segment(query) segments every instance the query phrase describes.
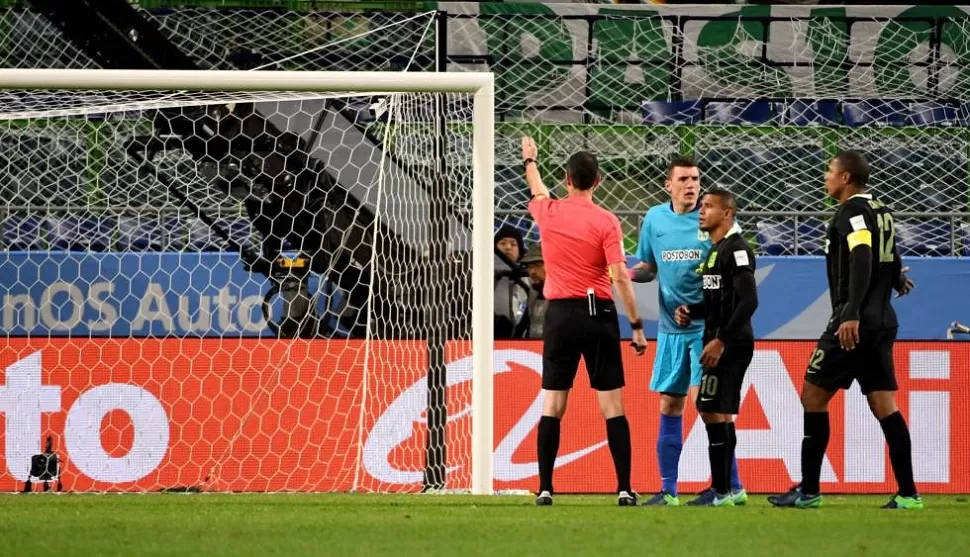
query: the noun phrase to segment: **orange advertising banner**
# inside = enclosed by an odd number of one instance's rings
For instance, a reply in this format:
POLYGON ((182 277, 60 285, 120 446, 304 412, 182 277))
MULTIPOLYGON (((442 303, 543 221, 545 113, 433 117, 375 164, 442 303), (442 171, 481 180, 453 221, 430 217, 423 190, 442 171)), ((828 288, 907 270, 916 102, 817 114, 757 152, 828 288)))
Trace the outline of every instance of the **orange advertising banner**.
MULTIPOLYGON (((145 491, 179 488, 225 491, 419 491, 426 453, 427 353, 422 342, 403 341, 156 339, 8 339, 0 350, 0 491, 20 490, 30 474, 30 457, 40 452, 48 435, 61 462, 64 488, 73 491, 145 491)), ((900 407, 912 430, 914 472, 923 493, 970 493, 970 407, 970 344, 955 342, 899 342, 895 347, 900 407)), ((781 492, 798 481, 802 423, 799 395, 804 368, 815 344, 807 341, 760 341, 743 387, 737 454, 743 483, 752 492, 781 492)), ((536 430, 541 408, 541 342, 498 342, 495 347, 494 488, 535 490, 537 486, 536 430)), ((870 414, 865 400, 855 387, 836 396, 830 408, 832 435, 821 474, 826 492, 889 493, 896 489, 880 426, 870 414)), ((614 492, 616 485, 602 418, 585 374, 581 371, 564 420, 554 483, 558 492, 614 492)), ((659 422, 659 399, 649 388, 653 345, 639 358, 624 346, 627 384, 625 402, 632 429, 634 488, 644 493, 660 488, 655 446, 659 422)), ((471 355, 468 343, 453 343, 447 351, 447 400, 449 419, 445 433, 449 488, 468 487, 471 467, 471 355)), ((709 484, 705 429, 688 405, 679 485, 683 491, 701 490, 709 484)))

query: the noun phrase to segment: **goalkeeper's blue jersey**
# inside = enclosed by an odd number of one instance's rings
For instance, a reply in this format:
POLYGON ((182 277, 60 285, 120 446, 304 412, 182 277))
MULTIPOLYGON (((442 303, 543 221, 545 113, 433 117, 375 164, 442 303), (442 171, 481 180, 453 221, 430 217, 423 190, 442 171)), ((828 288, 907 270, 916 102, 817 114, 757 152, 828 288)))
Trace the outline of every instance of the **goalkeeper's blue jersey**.
POLYGON ((704 330, 704 319, 694 319, 688 327, 679 327, 674 320, 674 312, 678 306, 700 303, 703 297, 702 286, 702 276, 696 272, 712 245, 708 234, 699 229, 699 206, 687 214, 676 214, 671 203, 651 207, 646 214, 641 230, 637 253, 638 260, 656 265, 659 284, 659 314, 658 333, 698 333, 704 330))

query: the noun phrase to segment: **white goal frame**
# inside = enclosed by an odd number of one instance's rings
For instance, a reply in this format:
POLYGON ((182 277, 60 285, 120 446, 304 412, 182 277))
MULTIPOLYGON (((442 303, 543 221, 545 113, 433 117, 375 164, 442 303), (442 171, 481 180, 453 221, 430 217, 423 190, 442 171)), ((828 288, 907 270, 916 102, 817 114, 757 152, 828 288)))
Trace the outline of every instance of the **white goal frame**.
POLYGON ((472 383, 472 460, 471 493, 489 495, 493 493, 493 283, 494 265, 492 231, 494 220, 494 74, 487 72, 374 72, 151 70, 53 69, 0 69, 0 90, 75 90, 230 91, 331 92, 367 94, 422 93, 473 93, 473 143, 472 240, 473 244, 472 321, 473 378, 472 383))

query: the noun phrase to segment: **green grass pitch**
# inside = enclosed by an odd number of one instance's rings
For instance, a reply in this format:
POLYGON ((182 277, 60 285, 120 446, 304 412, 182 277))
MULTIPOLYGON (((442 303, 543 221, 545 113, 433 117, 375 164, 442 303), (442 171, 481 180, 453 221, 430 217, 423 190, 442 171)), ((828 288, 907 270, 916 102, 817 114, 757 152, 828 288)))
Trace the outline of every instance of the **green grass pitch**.
POLYGON ((609 496, 558 496, 553 507, 535 508, 531 497, 515 496, 480 497, 441 495, 305 495, 301 494, 103 495, 32 494, 0 496, 0 554, 12 556, 67 555, 429 555, 566 556, 572 555, 773 556, 970 555, 970 507, 966 497, 928 496, 923 511, 890 511, 877 509, 888 497, 826 496, 822 510, 770 509, 763 496, 752 496, 748 506, 731 508, 618 508, 609 496))

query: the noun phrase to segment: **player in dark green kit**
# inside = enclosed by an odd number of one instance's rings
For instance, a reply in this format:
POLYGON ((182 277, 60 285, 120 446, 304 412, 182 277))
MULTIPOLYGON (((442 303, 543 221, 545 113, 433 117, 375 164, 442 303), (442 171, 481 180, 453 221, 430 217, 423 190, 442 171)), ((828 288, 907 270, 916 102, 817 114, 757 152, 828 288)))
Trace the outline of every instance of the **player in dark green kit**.
POLYGON ((801 399, 804 410, 804 433, 801 458, 802 484, 784 494, 768 498, 773 505, 787 507, 819 507, 822 501, 819 484, 821 467, 829 438, 828 403, 839 389, 847 389, 857 380, 885 434, 898 491, 883 508, 918 509, 924 506, 914 484, 911 454, 911 439, 907 425, 895 402, 894 393, 897 389, 892 351, 899 325, 890 301, 894 289, 901 297, 913 289, 913 283, 907 278, 895 242, 893 214, 887 206, 864 192, 869 174, 869 164, 861 152, 843 151, 831 161, 825 180, 828 194, 840 203, 829 226, 826 241, 826 266, 833 313, 808 364, 801 399))
POLYGON ((714 496, 703 503, 709 506, 734 506, 735 500, 731 491, 731 477, 737 440, 733 420, 739 412, 741 389, 745 373, 753 358, 754 338, 751 319, 758 305, 756 281, 754 276, 755 256, 747 242, 735 226, 734 220, 737 209, 735 196, 728 191, 716 189, 709 192, 701 201, 699 223, 701 230, 709 233, 713 245, 710 252, 701 265, 703 296, 703 303, 677 307, 674 318, 679 326, 687 326, 692 318, 704 318, 703 350, 700 359, 703 371, 696 406, 706 426, 714 496))

